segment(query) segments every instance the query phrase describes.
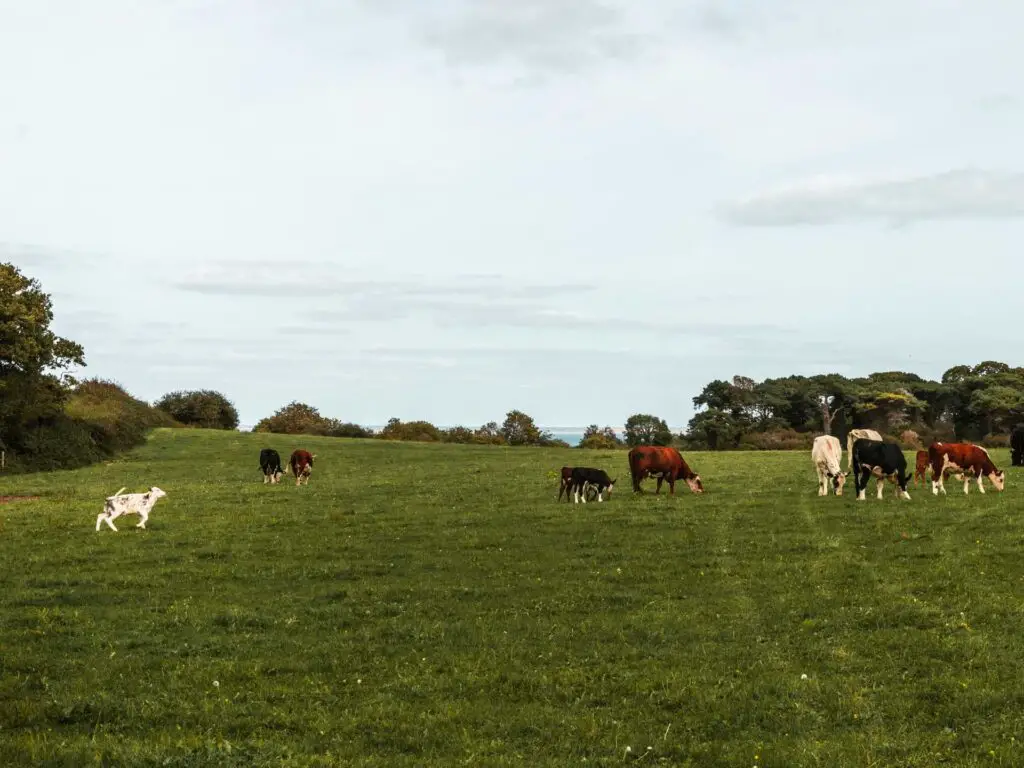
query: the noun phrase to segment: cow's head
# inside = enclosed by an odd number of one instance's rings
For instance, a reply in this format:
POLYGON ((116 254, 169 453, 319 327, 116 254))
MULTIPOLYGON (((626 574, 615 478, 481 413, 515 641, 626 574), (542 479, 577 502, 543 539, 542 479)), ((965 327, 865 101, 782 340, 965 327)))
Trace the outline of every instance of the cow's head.
POLYGON ((606 493, 610 496, 614 487, 615 483, 617 482, 617 478, 613 479, 610 479, 609 484, 606 489, 606 493))
POLYGON ((154 486, 150 490, 151 497, 154 499, 158 499, 167 496, 166 492, 159 488, 154 486))
POLYGON ((1005 471, 1001 470, 997 470, 989 474, 988 476, 994 487, 999 491, 1003 491, 1005 486, 1005 471))
POLYGON ((686 482, 690 489, 694 493, 704 493, 704 487, 699 474, 696 474, 691 478, 686 479, 686 482))
POLYGON ((833 487, 836 495, 841 497, 842 493, 842 490, 847 478, 847 473, 841 472, 832 476, 833 487))

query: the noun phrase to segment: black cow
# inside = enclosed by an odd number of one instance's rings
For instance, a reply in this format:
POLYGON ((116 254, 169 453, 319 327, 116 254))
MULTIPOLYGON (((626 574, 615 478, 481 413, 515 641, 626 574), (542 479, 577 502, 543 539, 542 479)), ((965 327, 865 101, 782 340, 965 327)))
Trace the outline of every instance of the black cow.
POLYGON ((858 500, 865 500, 865 490, 870 475, 876 476, 877 499, 882 499, 885 479, 891 479, 899 488, 899 497, 910 500, 907 486, 912 476, 907 472, 907 462, 902 450, 897 444, 859 438, 853 444, 852 468, 858 500))
POLYGON ((1011 466, 1024 466, 1024 426, 1019 426, 1013 430, 1010 438, 1011 456, 1011 466))
POLYGON ((268 480, 272 484, 279 482, 281 475, 285 473, 282 467, 280 456, 276 450, 269 448, 265 448, 261 450, 259 463, 264 476, 264 484, 268 484, 268 480))
POLYGON ((603 502, 602 494, 606 489, 610 497, 615 482, 608 475, 604 470, 584 467, 573 467, 571 473, 569 484, 569 491, 573 493, 574 503, 578 503, 580 494, 582 493, 584 503, 586 503, 586 494, 589 487, 597 488, 597 502, 603 502))

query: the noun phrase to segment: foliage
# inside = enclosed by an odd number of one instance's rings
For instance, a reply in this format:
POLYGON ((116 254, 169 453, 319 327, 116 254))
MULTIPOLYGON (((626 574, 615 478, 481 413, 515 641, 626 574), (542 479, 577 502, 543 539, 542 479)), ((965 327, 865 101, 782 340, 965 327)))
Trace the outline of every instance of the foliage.
POLYGON ((41 420, 32 429, 23 433, 12 455, 7 458, 9 468, 15 472, 72 469, 109 458, 145 442, 147 434, 154 428, 180 426, 167 414, 132 396, 116 383, 97 379, 89 379, 78 384, 71 390, 63 413, 41 420))
POLYGON ((32 453, 28 447, 29 433, 43 424, 48 424, 60 416, 74 380, 65 373, 69 367, 85 365, 83 349, 79 344, 56 335, 49 329, 53 319, 52 302, 37 280, 27 277, 12 263, 0 263, 0 432, 13 452, 32 453))
POLYGON ((302 443, 319 457, 309 487, 264 486, 255 460, 266 436, 210 431, 158 430, 147 444, 116 462, 67 473, 0 479, 0 494, 40 494, 42 498, 1 507, 0 560, 8 577, 1 592, 0 764, 11 766, 437 766, 468 765, 591 766, 1008 766, 1020 764, 1021 731, 1020 522, 1024 485, 1011 479, 1005 492, 965 497, 953 481, 945 498, 911 488, 912 502, 886 497, 857 503, 848 482, 843 497, 818 498, 809 453, 686 454, 709 488, 701 497, 677 486, 675 496, 630 493, 623 451, 585 457, 620 481, 610 499, 581 508, 556 502, 558 467, 579 462, 578 450, 512 450, 310 438, 302 443), (121 486, 140 491, 153 483, 168 490, 143 532, 126 518, 117 533, 92 530, 101 499, 121 486))
POLYGON ((577 447, 582 449, 601 450, 615 449, 623 446, 624 442, 616 433, 612 428, 608 426, 601 428, 596 424, 591 424, 586 428, 580 442, 577 447))
POLYGON ((692 399, 698 411, 689 423, 685 436, 687 445, 719 449, 780 443, 780 439, 765 440, 753 436, 788 430, 799 433, 834 434, 842 439, 851 428, 871 428, 895 436, 909 430, 918 433, 916 442, 926 446, 932 439, 980 440, 986 435, 1007 434, 1024 415, 1024 368, 1015 368, 998 361, 984 361, 974 366, 960 365, 949 368, 937 382, 906 371, 884 371, 853 379, 834 373, 811 376, 790 376, 757 382, 739 375, 730 382, 714 380, 692 399))
POLYGON ((500 432, 505 442, 510 446, 537 445, 547 438, 536 425, 532 417, 518 410, 512 410, 507 413, 500 432))
POLYGON ((294 401, 274 412, 272 416, 262 419, 253 427, 253 432, 288 434, 316 435, 330 437, 373 437, 372 430, 350 423, 322 416, 316 408, 304 403, 294 401))
POLYGON ((379 432, 378 437, 387 440, 396 440, 426 442, 440 442, 442 438, 442 433, 437 427, 429 422, 420 420, 403 423, 399 418, 391 418, 383 429, 379 432))
POLYGON ((639 413, 630 416, 624 425, 625 443, 630 446, 643 445, 668 445, 672 443, 672 435, 665 421, 655 416, 648 414, 639 413))
POLYGON ((194 391, 177 391, 166 394, 154 404, 156 408, 166 412, 177 422, 191 427, 231 430, 238 428, 239 419, 236 407, 222 394, 212 390, 198 390, 194 391))

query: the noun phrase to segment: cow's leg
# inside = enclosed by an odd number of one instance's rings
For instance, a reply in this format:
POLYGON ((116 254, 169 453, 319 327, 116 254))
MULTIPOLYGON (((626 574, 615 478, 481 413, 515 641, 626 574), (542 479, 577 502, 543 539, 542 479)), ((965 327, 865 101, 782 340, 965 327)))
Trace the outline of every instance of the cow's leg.
POLYGON ((815 467, 818 479, 818 497, 827 495, 826 477, 819 465, 815 467))
POLYGON ((879 500, 883 499, 884 485, 890 478, 883 475, 879 475, 876 479, 876 489, 877 499, 879 500))
POLYGON ((858 475, 854 475, 857 480, 857 500, 861 501, 866 500, 866 487, 870 477, 870 470, 864 468, 859 474, 859 480, 858 475))
POLYGON ((140 528, 145 529, 149 514, 149 510, 144 509, 140 511, 140 521, 136 527, 140 528))
POLYGON ((662 485, 664 478, 664 474, 658 475, 657 479, 656 490, 656 494, 660 494, 660 489, 662 485))
POLYGON ((120 513, 117 511, 111 511, 106 515, 105 520, 106 524, 116 533, 117 529, 113 522, 114 519, 119 516, 120 513))
POLYGON ((96 525, 96 532, 100 532, 99 531, 103 522, 106 517, 106 513, 101 513, 97 516, 96 525))
POLYGON ((586 504, 587 502, 586 496, 589 486, 589 482, 584 481, 581 488, 581 495, 582 503, 586 504))

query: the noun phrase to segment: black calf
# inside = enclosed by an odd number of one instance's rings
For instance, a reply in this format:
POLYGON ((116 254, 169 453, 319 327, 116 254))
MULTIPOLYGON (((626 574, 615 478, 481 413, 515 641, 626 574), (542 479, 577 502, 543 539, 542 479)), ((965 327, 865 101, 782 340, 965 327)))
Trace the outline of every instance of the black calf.
POLYGON ((603 501, 602 495, 606 488, 610 497, 615 482, 608 475, 604 470, 584 467, 576 467, 572 469, 569 484, 569 491, 573 493, 574 503, 578 503, 578 496, 581 492, 583 496, 583 503, 586 503, 586 493, 589 486, 597 489, 597 498, 599 502, 603 501))

